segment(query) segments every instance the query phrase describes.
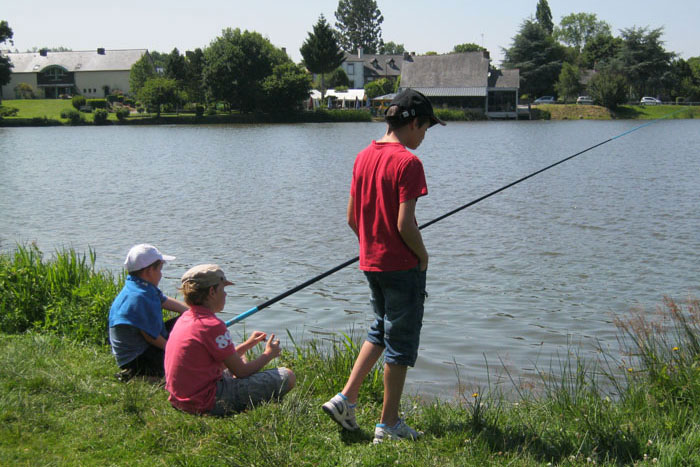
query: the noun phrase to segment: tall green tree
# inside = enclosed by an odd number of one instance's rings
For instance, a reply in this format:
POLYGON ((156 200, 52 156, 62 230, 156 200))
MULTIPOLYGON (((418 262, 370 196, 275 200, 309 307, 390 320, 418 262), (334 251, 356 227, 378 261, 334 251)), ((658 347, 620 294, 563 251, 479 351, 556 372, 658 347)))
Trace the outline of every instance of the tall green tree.
POLYGON ((186 60, 176 47, 166 56, 165 63, 165 69, 164 71, 165 77, 173 79, 177 82, 179 86, 184 87, 186 79, 186 60))
POLYGON ((614 37, 610 34, 600 34, 589 39, 584 46, 578 60, 581 67, 592 69, 598 69, 598 64, 602 64, 608 63, 617 56, 622 47, 622 38, 614 37))
POLYGON ((327 22, 324 16, 320 15, 319 19, 313 27, 313 31, 308 33, 308 37, 302 45, 300 51, 307 69, 313 73, 319 74, 321 78, 321 94, 325 95, 325 85, 324 74, 331 72, 340 66, 344 60, 344 54, 339 45, 335 33, 327 22))
POLYGON ((131 67, 129 78, 130 94, 138 97, 138 95, 147 80, 157 75, 149 53, 147 52, 137 61, 131 67))
MULTIPOLYGON (((3 86, 9 83, 11 79, 11 69, 13 66, 9 59, 0 55, 0 86, 3 86)), ((13 37, 13 32, 7 21, 3 20, 0 23, 0 45, 8 42, 14 46, 12 39, 13 37)), ((0 92, 0 103, 2 100, 2 96, 0 92)))
POLYGON ((602 35, 611 36, 611 26, 606 22, 598 19, 595 13, 572 13, 562 18, 559 25, 554 30, 554 36, 563 43, 574 48, 580 53, 586 43, 593 38, 602 35))
POLYGON ((547 34, 551 35, 553 33, 554 27, 551 10, 548 4, 548 0, 538 0, 535 17, 537 21, 547 33, 547 34))
POLYGON ((201 104, 205 102, 205 95, 203 79, 202 78, 204 66, 204 54, 201 48, 196 48, 194 51, 186 53, 185 69, 185 74, 186 78, 184 87, 190 102, 201 104))
POLYGON ((211 99, 226 102, 233 108, 237 108, 244 112, 255 111, 264 97, 264 92, 262 86, 264 79, 272 74, 274 67, 290 61, 285 52, 273 46, 270 42, 257 32, 243 31, 236 29, 227 28, 204 50, 205 64, 203 75, 204 84, 211 99))
POLYGON ((340 34, 340 45, 346 52, 354 53, 361 47, 365 53, 374 54, 381 50, 383 43, 381 29, 381 25, 384 19, 375 0, 339 0, 338 6, 335 15, 337 21, 335 25, 340 34))
POLYGON ((461 44, 455 45, 453 49, 453 53, 457 53, 476 52, 484 51, 488 50, 478 44, 472 43, 465 43, 461 44))
POLYGON ((390 80, 385 78, 381 78, 376 80, 366 83, 364 87, 365 93, 366 96, 371 99, 388 94, 394 92, 394 83, 390 80))
POLYGON ((651 30, 645 27, 634 27, 621 30, 622 46, 617 55, 623 64, 625 74, 631 85, 635 98, 647 95, 655 96, 663 90, 663 83, 671 69, 671 62, 675 54, 664 49, 662 40, 663 28, 659 28, 651 30))
POLYGON ((524 21, 518 33, 513 39, 511 47, 503 50, 505 55, 502 67, 512 69, 518 68, 520 72, 521 84, 520 88, 521 92, 534 97, 553 93, 555 83, 559 77, 566 52, 563 46, 556 41, 539 23, 530 18, 524 21))
POLYGON ((392 41, 390 41, 383 44, 379 51, 380 54, 389 55, 398 55, 402 54, 406 52, 406 50, 403 44, 398 44, 392 41))
POLYGON ((580 81, 581 77, 580 69, 576 65, 566 62, 562 65, 562 70, 555 86, 558 96, 566 101, 574 100, 579 94, 582 88, 580 81))

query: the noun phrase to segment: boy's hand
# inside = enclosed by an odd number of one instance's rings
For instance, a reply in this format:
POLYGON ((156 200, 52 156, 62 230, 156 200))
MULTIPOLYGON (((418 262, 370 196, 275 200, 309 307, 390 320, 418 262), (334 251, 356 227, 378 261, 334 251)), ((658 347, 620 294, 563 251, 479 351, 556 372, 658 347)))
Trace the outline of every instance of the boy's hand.
POLYGON ((251 345, 249 346, 253 347, 260 343, 265 341, 267 337, 266 333, 259 331, 254 331, 248 339, 247 342, 251 345))
POLYGON ((266 348, 264 353, 269 355, 270 357, 274 358, 280 355, 281 351, 280 344, 280 340, 276 339, 274 334, 271 334, 269 339, 267 341, 266 348))

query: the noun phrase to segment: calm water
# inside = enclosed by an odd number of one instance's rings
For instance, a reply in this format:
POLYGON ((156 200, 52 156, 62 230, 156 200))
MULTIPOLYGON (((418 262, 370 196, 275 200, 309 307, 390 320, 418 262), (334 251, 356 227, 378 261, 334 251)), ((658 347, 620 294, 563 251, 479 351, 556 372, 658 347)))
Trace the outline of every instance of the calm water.
MULTIPOLYGON (((431 257, 425 319, 418 365, 408 373, 409 392, 452 397, 459 379, 471 387, 485 384, 488 366, 492 369, 505 366, 515 378, 526 378, 565 355, 571 345, 585 356, 596 356, 596 347, 616 348, 616 332, 611 318, 636 307, 654 311, 665 294, 680 300, 700 295, 699 230, 700 120, 660 122, 613 141, 486 200, 422 231, 431 257)), ((85 252, 90 245, 98 252, 98 266, 118 270, 131 244, 149 241, 178 259, 166 266, 162 289, 172 296, 182 273, 197 262, 219 262, 237 285, 229 289, 227 319, 357 255, 357 244, 344 220, 351 170, 356 153, 385 130, 382 123, 305 125, 40 128, 0 128, 0 249, 10 250, 16 242, 35 241, 45 253, 67 245, 85 252)), ((417 217, 421 224, 558 160, 640 125, 636 122, 565 121, 456 123, 431 130, 417 153, 424 161, 430 194, 418 202, 417 217)), ((288 329, 297 339, 328 338, 353 329, 362 336, 371 317, 365 281, 355 264, 245 320, 235 331, 262 329, 285 337, 288 329)))

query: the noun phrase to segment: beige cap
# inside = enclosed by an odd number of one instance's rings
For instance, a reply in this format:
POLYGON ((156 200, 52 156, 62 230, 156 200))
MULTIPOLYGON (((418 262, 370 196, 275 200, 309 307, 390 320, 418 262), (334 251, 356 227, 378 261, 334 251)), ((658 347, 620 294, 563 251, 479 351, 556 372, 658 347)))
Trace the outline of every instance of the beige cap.
POLYGON ((222 269, 217 264, 202 264, 193 267, 190 269, 182 276, 181 281, 183 285, 187 282, 191 282, 196 284, 201 287, 209 287, 220 284, 227 285, 233 285, 233 283, 227 280, 222 269))

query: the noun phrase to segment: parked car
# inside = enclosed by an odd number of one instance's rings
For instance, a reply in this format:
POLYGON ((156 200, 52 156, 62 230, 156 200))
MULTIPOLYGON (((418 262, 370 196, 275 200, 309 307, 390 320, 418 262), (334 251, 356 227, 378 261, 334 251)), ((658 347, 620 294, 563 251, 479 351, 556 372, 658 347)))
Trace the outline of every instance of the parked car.
POLYGON ((543 96, 534 100, 533 104, 555 104, 556 100, 554 96, 543 96))
POLYGON ((649 96, 645 97, 642 97, 640 101, 640 105, 659 105, 663 103, 660 100, 653 97, 647 97, 649 96))
POLYGON ((587 96, 579 96, 576 101, 577 104, 588 105, 593 105, 594 103, 593 99, 591 97, 587 96))

